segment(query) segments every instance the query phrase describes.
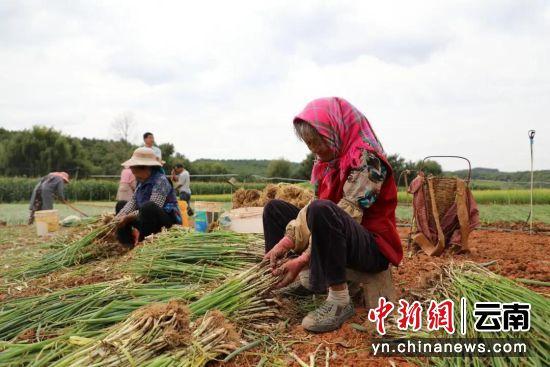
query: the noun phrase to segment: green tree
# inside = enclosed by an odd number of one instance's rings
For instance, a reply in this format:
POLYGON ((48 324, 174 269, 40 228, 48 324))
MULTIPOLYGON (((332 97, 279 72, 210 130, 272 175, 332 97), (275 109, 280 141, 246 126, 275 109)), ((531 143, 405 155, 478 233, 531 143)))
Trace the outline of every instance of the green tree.
POLYGON ((420 160, 417 164, 418 169, 422 168, 423 171, 428 174, 437 175, 441 175, 443 172, 441 165, 437 162, 432 160, 426 160, 423 164, 420 160))
POLYGON ((190 174, 225 174, 229 173, 225 166, 218 162, 200 162, 198 163, 194 162, 190 168, 190 174))
POLYGON ((193 172, 191 161, 188 159, 182 154, 176 152, 173 156, 168 157, 168 159, 167 159, 164 167, 166 172, 170 173, 176 164, 183 164, 184 168, 190 172, 190 173, 193 172))
POLYGON ((392 154, 387 156, 387 159, 393 171, 395 183, 398 185, 404 185, 404 181, 402 175, 403 171, 407 168, 405 168, 406 160, 398 154, 392 154), (399 180, 400 178, 401 176, 401 181, 399 180))
POLYGON ((280 158, 280 159, 272 160, 269 164, 267 168, 267 177, 274 177, 289 178, 291 174, 291 170, 292 166, 288 160, 280 158))
POLYGON ((309 153, 306 157, 297 167, 294 171, 293 178, 309 180, 311 177, 311 173, 315 160, 315 154, 311 153, 309 153))
POLYGON ((8 139, 4 138, 0 147, 0 168, 5 175, 40 176, 53 171, 67 171, 73 176, 77 171, 87 175, 92 169, 92 165, 85 158, 83 149, 79 141, 63 135, 60 132, 50 128, 36 126, 29 130, 18 131, 12 134, 8 139))
POLYGON ((413 161, 407 161, 398 154, 391 154, 386 157, 392 168, 396 185, 405 186, 405 183, 410 183, 421 168, 426 174, 441 175, 443 173, 441 165, 437 162, 432 160, 427 160, 423 164, 421 160, 415 162, 413 161))
POLYGON ((158 146, 162 153, 163 160, 169 159, 175 152, 175 148, 173 144, 171 143, 163 143, 158 146))
POLYGON ((119 141, 110 140, 92 139, 85 138, 80 140, 85 152, 85 157, 93 166, 92 174, 105 175, 118 175, 122 169, 121 164, 122 163, 130 158, 133 152, 138 147, 120 139, 119 141))

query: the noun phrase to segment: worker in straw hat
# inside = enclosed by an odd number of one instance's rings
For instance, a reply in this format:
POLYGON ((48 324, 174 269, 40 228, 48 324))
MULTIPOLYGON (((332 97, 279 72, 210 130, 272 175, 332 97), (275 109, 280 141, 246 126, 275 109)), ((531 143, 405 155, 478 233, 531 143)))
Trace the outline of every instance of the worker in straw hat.
POLYGON ((70 182, 68 172, 52 172, 40 179, 40 180, 34 188, 31 196, 29 208, 30 212, 28 224, 32 224, 34 221, 34 215, 36 211, 53 209, 54 198, 56 197, 63 202, 66 203, 64 191, 65 184, 70 182))
POLYGON ((302 322, 304 329, 315 332, 325 332, 337 329, 354 314, 346 277, 346 268, 367 273, 373 273, 386 270, 390 263, 396 266, 400 263, 403 253, 401 242, 396 228, 395 213, 397 202, 397 191, 390 165, 380 143, 365 116, 344 99, 333 97, 311 101, 293 121, 296 134, 317 157, 312 172, 312 182, 315 188, 315 199, 301 210, 291 204, 278 200, 272 200, 265 206, 263 218, 266 252, 265 258, 272 264, 274 274, 282 277, 278 287, 284 287, 282 294, 297 296, 328 291, 328 296, 324 304, 307 315, 302 322), (289 254, 289 261, 279 261, 289 254))
POLYGON ((153 233, 160 232, 163 227, 169 228, 174 224, 181 224, 182 220, 177 201, 176 193, 161 168, 161 164, 152 149, 147 147, 136 148, 131 158, 122 164, 122 166, 129 167, 138 182, 134 193, 129 201, 119 201, 116 205, 117 237, 122 244, 132 247, 145 237, 153 233))

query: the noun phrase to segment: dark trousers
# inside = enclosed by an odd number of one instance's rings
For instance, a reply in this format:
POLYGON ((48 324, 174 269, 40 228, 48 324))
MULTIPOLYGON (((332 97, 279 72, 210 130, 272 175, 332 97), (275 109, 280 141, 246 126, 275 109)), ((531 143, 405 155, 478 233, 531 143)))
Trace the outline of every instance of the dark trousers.
MULTIPOLYGON (((313 291, 323 291, 329 286, 341 284, 346 282, 346 267, 363 272, 376 273, 387 269, 389 262, 379 250, 373 235, 360 225, 348 214, 334 203, 327 200, 315 200, 308 207, 306 215, 307 219, 307 225, 312 235, 310 267, 310 283, 313 291)), ((266 252, 270 250, 284 235, 287 224, 298 215, 299 209, 292 204, 279 200, 272 200, 264 207, 263 221, 266 252)))
MULTIPOLYGON (((134 245, 133 244, 132 229, 135 228, 140 231, 139 241, 141 241, 147 236, 151 234, 160 232, 163 227, 169 228, 176 223, 175 218, 172 217, 156 204, 152 202, 146 202, 139 210, 137 218, 123 227, 117 230, 117 238, 120 243, 130 246, 134 245)), ((127 201, 118 201, 115 208, 116 214, 123 208, 127 201)))
POLYGON ((187 203, 187 212, 188 216, 192 216, 193 215, 193 211, 190 204, 191 194, 186 192, 180 192, 179 194, 179 198, 187 203))

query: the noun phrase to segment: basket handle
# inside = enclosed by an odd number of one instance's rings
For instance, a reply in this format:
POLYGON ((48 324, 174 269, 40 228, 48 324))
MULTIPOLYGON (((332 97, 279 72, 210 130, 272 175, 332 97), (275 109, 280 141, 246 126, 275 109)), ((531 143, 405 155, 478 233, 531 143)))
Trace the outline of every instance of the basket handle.
POLYGON ((466 158, 461 156, 451 155, 435 155, 431 156, 428 156, 424 158, 421 162, 419 169, 421 171, 423 170, 425 161, 431 158, 454 158, 461 159, 465 160, 468 164, 468 176, 466 180, 468 182, 470 182, 471 176, 471 162, 466 158))

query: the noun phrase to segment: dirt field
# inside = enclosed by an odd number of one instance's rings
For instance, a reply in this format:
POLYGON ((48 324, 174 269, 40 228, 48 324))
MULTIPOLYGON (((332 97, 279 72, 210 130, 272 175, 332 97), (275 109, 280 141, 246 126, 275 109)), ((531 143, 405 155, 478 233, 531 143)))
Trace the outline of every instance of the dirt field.
MULTIPOLYGON (((471 237, 471 253, 462 255, 453 255, 445 254, 441 257, 433 258, 420 253, 408 255, 406 241, 408 228, 401 226, 400 231, 406 253, 402 265, 393 271, 394 281, 400 298, 410 299, 417 292, 427 287, 426 279, 444 265, 452 261, 472 261, 480 263, 494 262, 488 269, 508 277, 550 281, 550 261, 547 255, 550 244, 550 236, 546 234, 531 235, 519 232, 479 230, 474 232, 471 237)), ((354 329, 352 323, 370 325, 366 320, 366 309, 357 308, 355 317, 339 331, 320 335, 307 334, 300 326, 300 319, 306 312, 295 305, 290 306, 295 313, 286 326, 281 328, 275 335, 271 347, 264 347, 242 353, 227 365, 236 366, 257 366, 265 352, 279 355, 286 365, 299 366, 289 352, 293 352, 307 363, 310 353, 316 352, 317 365, 324 365, 328 347, 330 366, 403 366, 411 365, 401 358, 375 358, 370 355, 370 337, 368 333, 354 329)), ((89 264, 67 274, 55 273, 34 283, 9 286, 9 295, 5 284, 0 298, 29 295, 60 288, 117 278, 117 263, 124 260, 119 258, 106 260, 89 264)), ((33 228, 24 226, 10 226, 0 228, 0 258, 4 271, 18 264, 17 258, 23 259, 30 256, 38 256, 43 246, 33 233, 33 228)), ((526 285, 537 292, 548 294, 548 288, 526 285)))
MULTIPOLYGON (((430 257, 424 254, 406 255, 401 266, 393 270, 394 280, 400 298, 411 299, 414 293, 426 288, 426 280, 443 265, 452 262, 472 261, 482 263, 497 261, 488 269, 511 278, 520 278, 550 281, 550 260, 547 255, 550 244, 550 235, 530 235, 525 233, 478 230, 471 235, 471 254, 449 256, 449 253, 441 257, 430 257)), ((309 334, 303 330, 297 321, 276 338, 283 345, 288 345, 288 351, 292 351, 307 363, 310 353, 317 351, 317 365, 325 365, 325 347, 330 349, 330 366, 411 366, 402 358, 382 358, 372 357, 370 353, 370 333, 359 331, 352 327, 352 323, 368 325, 366 309, 357 308, 355 317, 343 326, 341 330, 320 335, 309 334)), ((249 355, 239 357, 230 365, 235 366, 256 366, 261 357, 249 355)), ((548 288, 526 285, 530 289, 548 295, 548 288)), ((287 357, 288 366, 300 366, 293 358, 287 357)), ((407 238, 408 229, 400 228, 401 239, 407 238)), ((406 250, 406 241, 402 241, 406 250)))

